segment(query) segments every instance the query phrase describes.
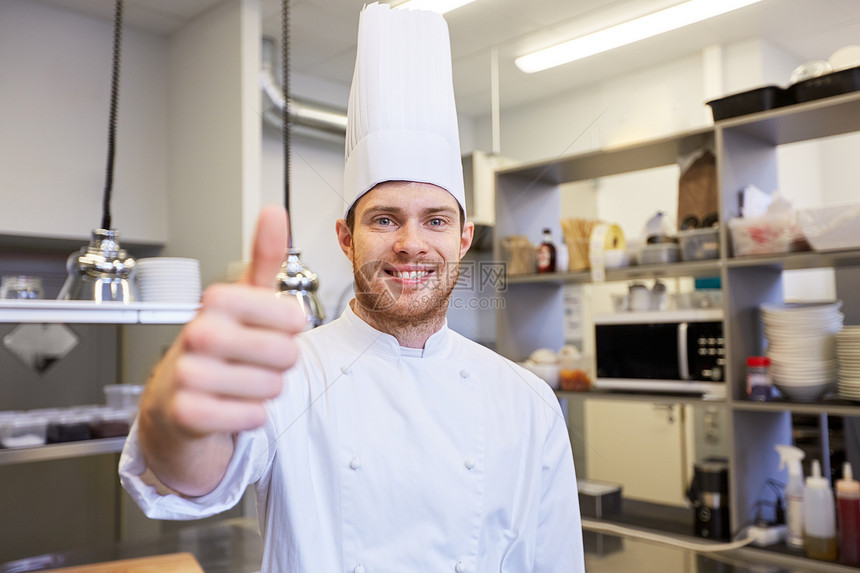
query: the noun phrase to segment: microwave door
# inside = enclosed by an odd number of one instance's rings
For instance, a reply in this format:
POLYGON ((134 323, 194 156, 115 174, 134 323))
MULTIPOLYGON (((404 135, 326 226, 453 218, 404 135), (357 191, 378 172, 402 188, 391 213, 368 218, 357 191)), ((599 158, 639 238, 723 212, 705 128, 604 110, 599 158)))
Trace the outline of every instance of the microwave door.
POLYGON ((659 323, 655 324, 626 324, 596 325, 596 346, 598 378, 658 380, 680 380, 680 367, 679 356, 678 323, 659 323))

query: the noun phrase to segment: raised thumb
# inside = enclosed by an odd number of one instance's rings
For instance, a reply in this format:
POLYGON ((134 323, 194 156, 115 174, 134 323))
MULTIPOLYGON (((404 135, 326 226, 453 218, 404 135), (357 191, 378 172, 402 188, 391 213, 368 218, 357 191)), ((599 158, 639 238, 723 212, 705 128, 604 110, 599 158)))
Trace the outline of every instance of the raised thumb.
POLYGON ((254 239, 251 262, 249 267, 240 282, 256 286, 275 289, 275 278, 280 269, 285 258, 289 235, 286 212, 282 206, 271 205, 263 208, 258 218, 254 239))

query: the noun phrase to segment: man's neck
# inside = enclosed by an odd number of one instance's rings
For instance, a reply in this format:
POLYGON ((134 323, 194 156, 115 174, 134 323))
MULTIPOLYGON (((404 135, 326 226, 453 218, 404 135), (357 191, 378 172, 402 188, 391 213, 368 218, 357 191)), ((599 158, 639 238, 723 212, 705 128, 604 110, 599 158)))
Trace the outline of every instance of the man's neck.
POLYGON ((416 325, 405 323, 401 320, 389 319, 380 313, 368 311, 354 298, 350 304, 353 311, 358 317, 377 330, 394 336, 401 347, 423 349, 427 340, 445 325, 445 313, 439 315, 439 316, 416 325))

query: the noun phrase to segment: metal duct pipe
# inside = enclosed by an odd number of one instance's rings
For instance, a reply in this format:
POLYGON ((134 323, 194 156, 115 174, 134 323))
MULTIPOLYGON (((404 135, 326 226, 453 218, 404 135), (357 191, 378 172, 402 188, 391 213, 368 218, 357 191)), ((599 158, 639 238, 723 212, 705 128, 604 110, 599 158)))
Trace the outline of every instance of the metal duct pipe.
POLYGON ((261 89, 267 104, 263 116, 264 120, 271 125, 279 129, 283 129, 282 111, 287 104, 290 121, 294 124, 345 137, 347 121, 346 113, 340 110, 315 103, 298 100, 292 97, 287 103, 280 83, 276 75, 274 63, 275 41, 271 38, 264 35, 262 47, 262 63, 260 73, 260 81, 261 89))

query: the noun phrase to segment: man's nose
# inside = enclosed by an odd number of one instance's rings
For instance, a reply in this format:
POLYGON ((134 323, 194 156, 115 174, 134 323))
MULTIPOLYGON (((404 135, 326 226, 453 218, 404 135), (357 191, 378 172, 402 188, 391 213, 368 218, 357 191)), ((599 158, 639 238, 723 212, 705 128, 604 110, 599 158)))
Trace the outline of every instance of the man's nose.
POLYGON ((394 250, 398 253, 413 256, 425 253, 427 252, 427 246, 419 223, 407 222, 397 231, 397 235, 394 246, 394 250))

